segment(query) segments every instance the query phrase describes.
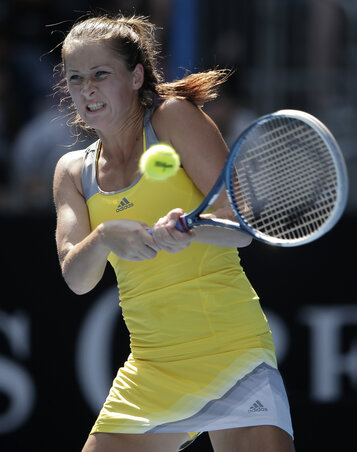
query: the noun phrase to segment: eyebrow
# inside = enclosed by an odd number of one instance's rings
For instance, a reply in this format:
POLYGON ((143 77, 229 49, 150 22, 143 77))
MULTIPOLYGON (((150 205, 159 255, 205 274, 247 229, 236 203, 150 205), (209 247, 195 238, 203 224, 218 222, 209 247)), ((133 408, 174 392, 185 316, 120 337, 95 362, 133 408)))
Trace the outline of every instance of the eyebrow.
MULTIPOLYGON (((101 65, 97 65, 88 69, 91 71, 97 69, 101 67, 111 67, 107 64, 99 64, 101 65)), ((81 72, 81 71, 74 69, 69 68, 68 67, 67 72, 77 72, 75 73, 81 72)))

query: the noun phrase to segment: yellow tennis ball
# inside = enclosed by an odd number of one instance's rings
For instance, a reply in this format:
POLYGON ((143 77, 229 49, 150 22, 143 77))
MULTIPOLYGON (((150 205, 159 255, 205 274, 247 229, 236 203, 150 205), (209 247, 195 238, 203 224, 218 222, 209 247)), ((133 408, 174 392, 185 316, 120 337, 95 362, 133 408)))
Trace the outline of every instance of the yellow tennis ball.
POLYGON ((164 144, 157 144, 152 146, 144 152, 140 159, 139 166, 141 172, 151 179, 158 180, 164 180, 174 175, 180 166, 180 157, 171 146, 164 144))

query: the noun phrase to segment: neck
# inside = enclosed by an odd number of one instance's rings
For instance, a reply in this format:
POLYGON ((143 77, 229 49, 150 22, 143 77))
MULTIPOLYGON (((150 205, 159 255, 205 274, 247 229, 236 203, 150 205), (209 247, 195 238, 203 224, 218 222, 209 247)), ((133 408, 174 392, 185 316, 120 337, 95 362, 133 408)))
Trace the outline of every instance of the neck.
POLYGON ((108 158, 117 158, 127 160, 138 147, 138 142, 142 143, 143 123, 145 108, 141 106, 128 115, 123 123, 118 125, 115 133, 109 134, 98 132, 98 135, 102 142, 102 155, 104 155, 108 158))

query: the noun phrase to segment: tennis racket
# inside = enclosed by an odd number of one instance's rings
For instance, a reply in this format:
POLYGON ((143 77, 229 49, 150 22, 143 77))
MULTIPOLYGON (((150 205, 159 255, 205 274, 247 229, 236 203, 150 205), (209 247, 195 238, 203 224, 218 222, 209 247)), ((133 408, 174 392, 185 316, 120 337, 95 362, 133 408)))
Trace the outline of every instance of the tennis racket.
POLYGON ((281 110, 258 119, 241 134, 231 149, 223 170, 214 186, 201 204, 193 211, 182 216, 175 227, 184 232, 196 227, 205 225, 240 230, 265 243, 281 246, 296 246, 312 242, 326 233, 337 223, 345 208, 348 192, 348 180, 346 168, 339 146, 329 130, 316 118, 304 112, 293 110, 281 110), (238 223, 226 220, 199 218, 201 214, 215 201, 224 186, 238 223))

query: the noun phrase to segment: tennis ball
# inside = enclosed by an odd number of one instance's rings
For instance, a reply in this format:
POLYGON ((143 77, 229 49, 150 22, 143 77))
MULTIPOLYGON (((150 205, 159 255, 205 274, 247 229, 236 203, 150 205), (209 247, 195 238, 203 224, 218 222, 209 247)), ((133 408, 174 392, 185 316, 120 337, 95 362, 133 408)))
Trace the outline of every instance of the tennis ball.
POLYGON ((164 180, 174 175, 180 166, 180 157, 171 146, 164 144, 157 144, 152 146, 144 152, 140 159, 139 166, 141 172, 151 179, 158 180, 164 180))

